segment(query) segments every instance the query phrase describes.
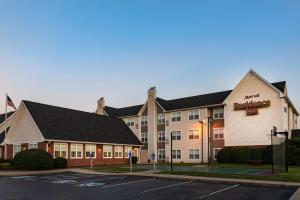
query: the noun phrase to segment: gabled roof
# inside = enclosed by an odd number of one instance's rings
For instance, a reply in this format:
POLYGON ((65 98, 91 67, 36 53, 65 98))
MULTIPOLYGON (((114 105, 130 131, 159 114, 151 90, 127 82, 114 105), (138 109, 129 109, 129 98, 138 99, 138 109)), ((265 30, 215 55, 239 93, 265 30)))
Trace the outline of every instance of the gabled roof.
MULTIPOLYGON (((0 124, 5 121, 5 113, 3 114, 1 114, 0 117, 0 124)), ((13 114, 16 112, 10 112, 8 113, 7 114, 7 118, 8 118, 13 114)))
POLYGON ((122 119, 114 118, 87 112, 80 111, 44 104, 27 101, 23 101, 25 105, 43 136, 47 140, 59 140, 70 141, 87 142, 104 143, 117 144, 142 145, 138 139, 130 129, 123 121, 122 119))
MULTIPOLYGON (((223 104, 224 101, 229 95, 233 90, 227 90, 225 91, 212 93, 194 96, 188 97, 169 100, 167 100, 157 97, 156 100, 159 105, 166 111, 176 110, 181 109, 185 109, 199 107, 211 106, 223 104)), ((115 108, 107 106, 103 109, 109 116, 118 117, 134 116, 137 115, 143 106, 144 105, 135 105, 137 106, 133 106, 121 108, 115 108)), ((280 92, 284 93, 285 88, 286 84, 286 81, 283 81, 279 82, 271 83, 272 87, 274 87, 280 91, 280 92)))
POLYGON ((283 81, 279 82, 271 83, 273 86, 283 93, 285 92, 286 81, 283 81))
POLYGON ((227 91, 218 92, 195 96, 182 98, 170 100, 166 100, 159 98, 156 99, 159 104, 167 111, 181 109, 189 108, 206 106, 222 104, 224 100, 231 92, 231 90, 227 90, 227 91))
MULTIPOLYGON (((1 134, 0 132, 0 144, 4 141, 5 137, 5 132, 4 130, 1 134)), ((8 127, 7 130, 8 133, 10 127, 8 127)))
POLYGON ((105 106, 104 110, 109 116, 114 117, 115 117, 132 116, 137 115, 143 106, 143 103, 142 105, 138 105, 134 106, 119 108, 112 108, 114 107, 105 106))

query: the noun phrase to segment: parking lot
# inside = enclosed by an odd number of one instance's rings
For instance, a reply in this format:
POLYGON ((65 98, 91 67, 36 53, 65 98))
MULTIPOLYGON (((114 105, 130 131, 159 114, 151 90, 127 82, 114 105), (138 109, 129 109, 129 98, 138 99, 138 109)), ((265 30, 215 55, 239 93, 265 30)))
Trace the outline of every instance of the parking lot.
POLYGON ((54 199, 58 200, 63 199, 107 199, 111 200, 128 199, 174 199, 178 200, 183 199, 213 199, 218 200, 227 199, 234 200, 253 199, 260 200, 270 199, 274 200, 278 199, 282 200, 287 199, 293 194, 296 188, 291 188, 279 187, 275 188, 271 187, 259 187, 234 184, 221 184, 205 183, 193 181, 171 180, 144 177, 120 175, 93 175, 74 173, 62 173, 58 174, 40 175, 30 176, 0 177, 0 200, 12 200, 16 199, 21 200, 50 199, 54 199))

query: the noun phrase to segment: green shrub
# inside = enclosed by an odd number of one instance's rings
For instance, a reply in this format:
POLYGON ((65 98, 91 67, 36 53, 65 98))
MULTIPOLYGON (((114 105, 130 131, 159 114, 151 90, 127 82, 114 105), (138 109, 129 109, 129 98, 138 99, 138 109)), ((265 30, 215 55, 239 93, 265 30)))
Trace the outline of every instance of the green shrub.
POLYGON ((58 157, 54 159, 54 168, 62 169, 67 167, 67 159, 66 158, 58 157))
POLYGON ((134 156, 130 159, 132 159, 132 164, 137 164, 137 162, 138 158, 134 156))
POLYGON ((221 149, 218 153, 216 157, 217 157, 217 161, 220 163, 231 163, 233 162, 232 155, 233 150, 234 152, 233 148, 229 147, 224 147, 226 148, 221 149))
POLYGON ((288 141, 288 159, 289 165, 300 165, 300 140, 298 139, 293 139, 288 141))
POLYGON ((28 150, 25 150, 18 153, 17 153, 12 161, 12 164, 14 168, 18 169, 35 170, 39 170, 52 169, 54 165, 54 161, 52 157, 48 152, 38 149, 32 149, 28 150))
POLYGON ((1 162, 0 165, 0 170, 7 170, 12 169, 12 166, 10 162, 1 162))

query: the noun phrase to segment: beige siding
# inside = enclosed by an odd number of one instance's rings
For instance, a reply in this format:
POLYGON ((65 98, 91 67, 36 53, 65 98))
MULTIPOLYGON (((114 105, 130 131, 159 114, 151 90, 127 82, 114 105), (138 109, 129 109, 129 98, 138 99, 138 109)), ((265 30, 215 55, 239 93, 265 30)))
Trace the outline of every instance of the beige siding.
POLYGON ((15 116, 15 119, 11 127, 7 136, 7 143, 12 144, 28 143, 37 142, 42 142, 43 138, 40 132, 30 114, 26 108, 25 107, 23 103, 21 103, 21 105, 18 110, 15 116))
MULTIPOLYGON (((226 104, 224 112, 225 116, 225 146, 267 145, 271 144, 270 143, 270 131, 273 126, 277 126, 279 131, 281 131, 287 128, 287 124, 284 123, 287 122, 287 117, 284 113, 284 108, 283 101, 280 97, 280 94, 266 83, 255 75, 250 73, 244 78, 231 94, 226 101, 226 104), (259 108, 259 115, 250 116, 246 116, 246 110, 234 111, 234 103, 242 103, 246 102, 245 96, 250 95, 255 95, 260 93, 260 97, 252 99, 253 101, 266 100, 271 100, 271 106, 266 108, 259 108)), ((251 99, 247 100, 251 102, 251 99)))

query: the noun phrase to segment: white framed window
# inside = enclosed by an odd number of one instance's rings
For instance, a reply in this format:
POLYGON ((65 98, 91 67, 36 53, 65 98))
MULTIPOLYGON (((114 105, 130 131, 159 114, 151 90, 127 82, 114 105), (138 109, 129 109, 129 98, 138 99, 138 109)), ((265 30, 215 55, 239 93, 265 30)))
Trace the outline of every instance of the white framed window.
POLYGON ((96 145, 94 144, 85 144, 85 156, 86 158, 90 158, 92 155, 92 158, 96 158, 96 145))
POLYGON ((181 131, 173 131, 171 132, 172 140, 181 140, 181 131))
POLYGON ((22 148, 21 145, 22 144, 14 144, 13 147, 13 153, 14 157, 17 153, 21 152, 22 149, 20 148, 22 148))
POLYGON ((68 144, 66 143, 54 143, 54 157, 57 158, 57 157, 68 158, 68 144))
POLYGON ((165 160, 165 149, 158 149, 158 159, 161 160, 165 160))
POLYGON ((103 158, 112 158, 112 154, 113 148, 111 145, 103 145, 103 158))
POLYGON ((200 157, 200 150, 198 149, 189 149, 189 159, 199 159, 200 157))
POLYGON ((158 114, 158 124, 165 124, 165 115, 163 114, 158 114))
POLYGON ((197 110, 192 110, 188 111, 188 116, 189 120, 199 120, 200 118, 200 113, 199 109, 195 109, 197 110))
POLYGON ((141 121, 141 126, 147 126, 148 124, 148 117, 146 116, 142 116, 141 121))
POLYGON ((172 122, 181 121, 181 112, 172 112, 171 115, 171 120, 172 122))
POLYGON ((128 118, 125 118, 124 120, 128 127, 129 126, 134 126, 135 122, 134 124, 134 118, 132 117, 128 118))
POLYGON ((193 129, 189 130, 189 139, 200 139, 200 130, 198 129, 193 129))
POLYGON ((124 157, 125 155, 125 158, 129 158, 129 152, 133 153, 132 149, 133 148, 129 146, 125 146, 124 155, 125 153, 124 157))
POLYGON ((217 160, 217 157, 216 157, 218 153, 222 148, 213 148, 213 159, 216 160, 217 160))
POLYGON ((147 143, 148 141, 148 133, 141 133, 141 142, 143 143, 147 143))
POLYGON ((71 154, 71 158, 82 158, 83 156, 83 144, 71 144, 70 148, 71 154))
POLYGON ((223 119, 224 117, 224 108, 214 108, 213 111, 213 119, 223 119))
POLYGON ((172 159, 181 159, 181 150, 172 150, 172 159))
POLYGON ((38 149, 38 144, 36 143, 29 143, 28 145, 28 149, 38 149))
POLYGON ((158 142, 165 142, 165 131, 159 131, 158 134, 158 142))
POLYGON ((224 139, 224 128, 214 128, 213 131, 213 139, 215 140, 224 139))
POLYGON ((114 158, 123 158, 123 146, 114 146, 114 158))

